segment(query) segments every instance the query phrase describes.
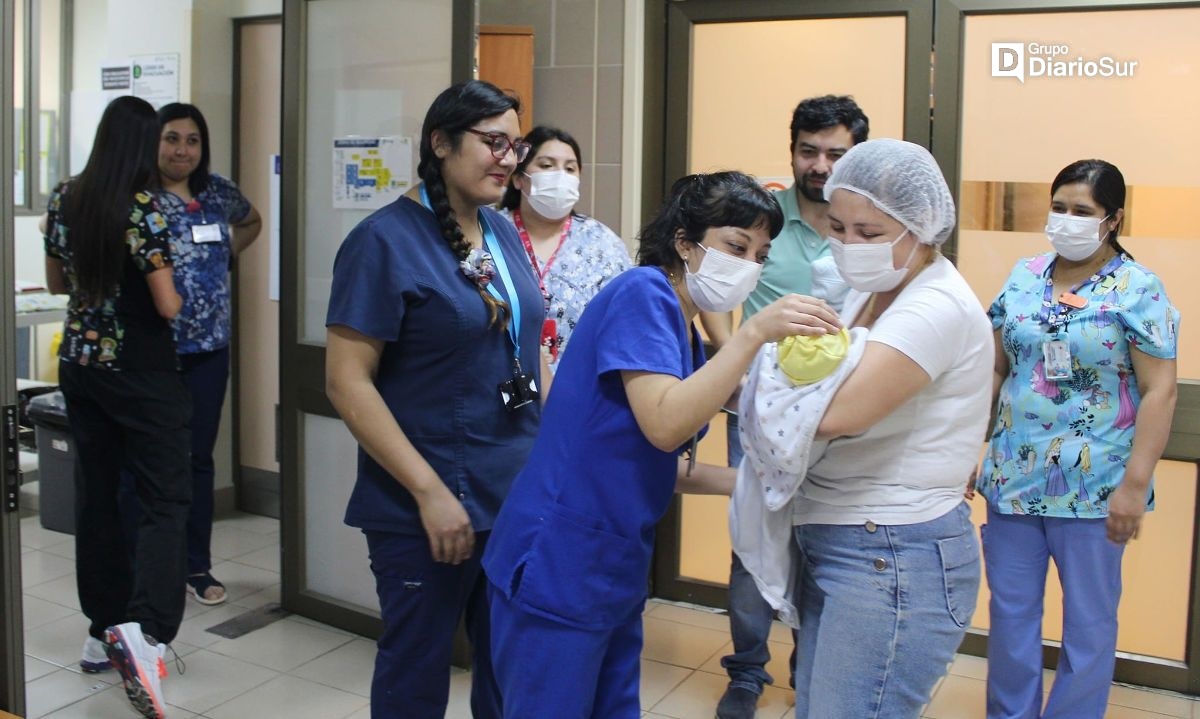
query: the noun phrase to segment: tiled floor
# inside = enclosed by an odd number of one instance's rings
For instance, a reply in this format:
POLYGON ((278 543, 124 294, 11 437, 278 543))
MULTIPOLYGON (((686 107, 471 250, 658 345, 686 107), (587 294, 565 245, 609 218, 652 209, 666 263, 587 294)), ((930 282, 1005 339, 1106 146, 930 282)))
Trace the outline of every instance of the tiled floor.
MULTIPOLYGON (((223 639, 205 629, 279 598, 279 529, 276 520, 250 515, 238 515, 218 520, 213 537, 214 574, 227 585, 230 601, 220 607, 204 607, 189 599, 185 621, 174 646, 186 664, 185 674, 172 673, 163 684, 171 719, 284 719, 366 719, 374 644, 366 639, 292 615, 235 640, 223 639)), ((28 718, 105 719, 136 717, 125 698, 116 674, 84 675, 78 671, 79 652, 86 629, 75 592, 72 536, 42 529, 35 515, 22 519, 23 568, 28 718)), ((726 682, 718 660, 730 650, 727 619, 724 614, 652 601, 646 611, 641 696, 646 718, 709 719, 726 682)), ((960 655, 938 687, 924 714, 930 719, 972 719, 983 716, 985 660, 960 655)), ((1200 703, 1178 695, 1114 686, 1110 699, 1109 719, 1200 718, 1200 703)), ((767 687, 757 715, 760 719, 791 717, 792 694, 789 690, 767 687)), ((469 673, 454 670, 448 719, 468 719, 469 673)), ((772 675, 785 678, 791 636, 781 624, 772 633, 772 675)))

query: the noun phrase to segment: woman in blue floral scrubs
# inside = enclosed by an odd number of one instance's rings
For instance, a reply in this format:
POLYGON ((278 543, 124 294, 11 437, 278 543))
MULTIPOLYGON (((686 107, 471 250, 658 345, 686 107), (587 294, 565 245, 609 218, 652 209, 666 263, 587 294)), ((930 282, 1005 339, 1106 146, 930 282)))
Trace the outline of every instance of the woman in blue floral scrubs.
POLYGON ((991 593, 987 717, 1103 717, 1114 669, 1123 548, 1137 533, 1145 510, 1153 507, 1152 471, 1167 442, 1176 395, 1176 360, 1179 311, 1170 303, 1160 278, 1133 258, 1116 240, 1124 218, 1125 182, 1117 167, 1101 160, 1084 160, 1065 167, 1054 180, 1046 231, 1054 251, 1019 261, 989 311, 996 334, 996 420, 977 488, 988 503, 988 520, 982 531, 985 563, 991 593), (1042 713, 1042 610, 1048 558, 1057 565, 1064 595, 1063 645, 1055 681, 1042 713))
POLYGON ((229 374, 231 321, 230 267, 234 258, 255 240, 262 226, 259 214, 231 180, 209 171, 210 152, 207 124, 196 106, 171 102, 157 112, 162 127, 158 160, 161 188, 155 198, 170 228, 172 253, 175 259, 175 283, 184 305, 174 323, 175 339, 184 377, 193 399, 192 453, 193 501, 188 523, 188 587, 201 604, 218 604, 225 601, 225 587, 211 576, 210 544, 213 512, 214 469, 213 454, 229 374))

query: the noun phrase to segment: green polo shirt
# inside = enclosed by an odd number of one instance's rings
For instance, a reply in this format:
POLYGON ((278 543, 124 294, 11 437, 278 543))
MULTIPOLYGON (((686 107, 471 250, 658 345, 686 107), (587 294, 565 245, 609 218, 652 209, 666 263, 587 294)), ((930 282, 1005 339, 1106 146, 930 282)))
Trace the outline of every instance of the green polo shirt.
POLYGON ((781 232, 773 240, 758 283, 743 305, 743 319, 747 318, 772 302, 789 293, 810 294, 812 287, 810 264, 815 260, 829 253, 827 242, 807 223, 802 219, 796 196, 796 189, 794 185, 787 189, 773 192, 783 211, 784 223, 781 232))

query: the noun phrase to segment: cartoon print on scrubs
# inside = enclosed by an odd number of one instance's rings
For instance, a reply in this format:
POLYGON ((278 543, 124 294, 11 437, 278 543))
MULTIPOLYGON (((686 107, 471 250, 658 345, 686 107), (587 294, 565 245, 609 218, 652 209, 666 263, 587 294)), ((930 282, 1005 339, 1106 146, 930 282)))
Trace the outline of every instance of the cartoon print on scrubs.
POLYGON ((174 277, 176 288, 183 301, 182 309, 174 321, 177 350, 181 355, 218 350, 229 344, 231 331, 231 307, 229 275, 232 252, 232 240, 229 225, 245 218, 251 209, 250 203, 233 182, 222 176, 211 173, 208 186, 189 203, 171 192, 157 193, 158 204, 169 227, 173 254, 175 258, 174 277), (214 225, 219 228, 220 242, 194 242, 192 226, 214 225))
MULTIPOLYGON (((1061 517, 1099 518, 1107 516, 1107 498, 1121 481, 1134 436, 1133 426, 1140 397, 1132 371, 1133 347, 1159 359, 1176 357, 1179 313, 1167 298, 1160 278, 1128 257, 1109 275, 1076 291, 1088 303, 1082 308, 1069 310, 1061 331, 1054 335, 1040 317, 1046 283, 1052 269, 1053 252, 1019 261, 989 311, 994 328, 1000 329, 1003 348, 1009 360, 1010 373, 1001 387, 995 425, 977 488, 998 512, 1061 517), (1070 378, 1057 381, 1045 378, 1043 343, 1049 338, 1067 341, 1070 351, 1070 378)), ((1152 489, 1147 504, 1154 506, 1152 489)))
MULTIPOLYGON (((79 301, 79 293, 71 292, 59 355, 65 361, 109 369, 119 368, 125 330, 117 316, 120 286, 98 307, 85 307, 79 301)), ((171 261, 170 249, 166 232, 166 223, 151 195, 145 192, 135 194, 129 217, 129 226, 125 233, 126 244, 135 267, 142 273, 150 273, 171 261)), ((65 183, 58 186, 50 197, 47 212, 47 233, 44 240, 46 254, 62 260, 69 287, 77 287, 67 236, 68 228, 62 224, 62 200, 70 185, 65 183)))

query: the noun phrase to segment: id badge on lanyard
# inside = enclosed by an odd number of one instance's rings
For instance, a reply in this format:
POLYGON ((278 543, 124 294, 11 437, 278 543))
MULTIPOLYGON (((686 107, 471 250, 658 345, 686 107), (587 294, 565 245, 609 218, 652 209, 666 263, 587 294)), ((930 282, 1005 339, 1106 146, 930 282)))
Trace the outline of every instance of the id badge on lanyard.
POLYGON ((1066 340, 1054 338, 1047 338, 1043 345, 1043 371, 1045 379, 1056 381, 1070 379, 1072 375, 1072 364, 1069 344, 1066 340))

